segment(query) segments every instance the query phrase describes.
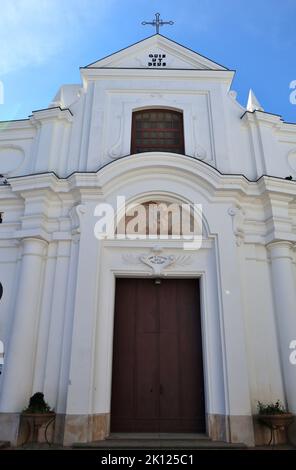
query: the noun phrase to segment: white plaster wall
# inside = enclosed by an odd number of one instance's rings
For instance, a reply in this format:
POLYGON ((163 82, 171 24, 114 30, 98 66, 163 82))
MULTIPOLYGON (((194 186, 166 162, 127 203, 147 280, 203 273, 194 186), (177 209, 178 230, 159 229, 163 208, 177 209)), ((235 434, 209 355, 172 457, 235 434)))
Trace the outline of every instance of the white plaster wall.
POLYGON ((278 336, 274 310, 272 288, 270 273, 270 264, 265 247, 261 245, 252 244, 248 244, 240 248, 241 264, 241 275, 243 284, 244 300, 244 305, 243 307, 246 335, 248 362, 252 408, 253 413, 256 414, 258 400, 263 403, 274 402, 279 399, 284 403, 285 401, 285 396, 278 344, 279 339, 278 336))
MULTIPOLYGON (((93 103, 93 111, 94 117, 91 130, 87 169, 93 171, 98 168, 98 163, 103 164, 121 156, 130 154, 132 112, 139 109, 152 107, 173 108, 182 111, 184 116, 185 153, 192 156, 196 156, 200 154, 202 158, 214 165, 216 161, 214 135, 212 117, 210 110, 210 89, 214 85, 201 83, 200 89, 196 89, 196 83, 181 82, 172 87, 172 82, 168 80, 154 80, 150 82, 146 80, 138 81, 123 80, 103 81, 95 82, 95 96, 98 100, 93 103), (99 118, 103 113, 103 125, 99 126, 99 118)), ((217 135, 217 146, 222 148, 217 135)))
MULTIPOLYGON (((231 184, 202 163, 183 157, 168 154, 164 160, 158 153, 128 157, 102 169, 92 180, 95 186, 85 192, 86 201, 93 199, 93 203, 84 202, 72 210, 77 193, 73 185, 81 184, 77 178, 67 186, 62 182, 51 192, 42 188, 44 177, 35 177, 36 185, 29 181, 27 191, 24 186, 26 179, 12 180, 13 192, 10 187, 3 188, 6 196, 2 198, 9 210, 0 229, 3 237, 20 237, 40 233, 51 241, 45 260, 44 271, 44 283, 42 292, 33 389, 45 389, 52 402, 63 413, 67 407, 69 413, 100 412, 108 408, 110 396, 110 365, 112 345, 112 333, 98 341, 88 334, 99 335, 104 329, 105 321, 109 322, 106 328, 110 333, 112 329, 113 294, 114 276, 124 270, 125 274, 134 272, 134 268, 122 265, 121 251, 138 252, 138 245, 100 250, 92 232, 96 220, 92 211, 99 200, 110 202, 115 206, 117 194, 125 195, 128 200, 158 199, 191 201, 202 204, 206 217, 212 248, 194 254, 192 266, 180 274, 202 276, 204 311, 216 312, 213 318, 204 314, 203 320, 206 332, 211 332, 210 346, 205 358, 214 374, 206 379, 210 412, 248 413, 248 392, 253 410, 258 399, 264 400, 271 396, 283 396, 268 260, 264 248, 250 242, 237 250, 234 221, 228 210, 235 204, 230 191, 235 185, 256 195, 256 204, 240 202, 245 211, 245 237, 259 241, 270 231, 270 217, 280 216, 281 230, 292 230, 288 217, 295 217, 295 209, 287 210, 287 203, 281 201, 278 214, 274 195, 272 209, 258 200, 258 185, 248 183, 240 177, 233 179, 231 184), (242 363, 234 376, 229 372, 237 360, 232 332, 236 328, 240 331, 242 363), (74 384, 77 380, 89 393, 87 404, 79 402, 86 397, 74 384), (104 395, 101 386, 103 367, 109 367, 109 375, 104 384, 104 395), (16 195, 18 188, 26 199, 25 211, 16 195), (75 242, 73 228, 79 226, 79 243, 75 242), (69 214, 77 209, 80 215, 77 219, 69 214), (223 364, 214 361, 216 357, 223 358, 223 364), (78 370, 87 378, 81 381, 78 370), (95 386, 89 384, 89 380, 98 381, 95 386), (110 289, 106 288, 106 280, 110 281, 110 289), (220 292, 216 298, 211 292, 220 292), (283 225, 283 216, 288 220, 283 225), (68 286, 73 286, 71 294, 68 286)), ((13 310, 14 290, 17 283, 17 263, 18 249, 14 242, 3 241, 0 253, 2 261, 2 275, 8 284, 1 305, 1 324, 7 336, 13 310)), ((89 185, 91 180, 82 177, 81 183, 89 185)), ((149 271, 141 269, 139 274, 148 275, 149 271)), ((172 247, 172 252, 177 253, 180 248, 172 247)), ((59 181, 50 175, 52 181, 59 181)))
MULTIPOLYGON (((134 166, 135 157, 130 157, 125 161, 118 162, 116 172, 106 168, 99 177, 104 187, 104 199, 115 206, 117 194, 125 195, 128 200, 150 200, 154 197, 172 200, 202 202, 209 226, 213 228, 214 238, 211 243, 212 248, 192 254, 192 264, 190 268, 168 269, 167 275, 178 276, 202 277, 203 323, 205 361, 207 365, 205 375, 208 412, 220 414, 250 415, 249 385, 244 344, 243 320, 241 308, 240 285, 232 279, 238 280, 236 259, 229 260, 229 249, 235 249, 235 240, 233 235, 231 218, 227 213, 229 202, 222 201, 217 212, 217 207, 209 203, 209 195, 206 190, 180 173, 163 171, 158 177, 148 157, 142 158, 142 164, 134 166), (234 331, 237 343, 233 340, 234 331)), ((84 254, 82 262, 86 264, 87 274, 79 282, 79 302, 76 306, 72 345, 71 371, 68 391, 67 414, 101 413, 110 411, 111 370, 112 358, 112 338, 115 276, 152 275, 148 267, 129 265, 124 262, 122 254, 138 254, 151 248, 151 242, 146 246, 135 242, 118 244, 112 242, 99 248, 88 232, 83 235, 83 227, 94 227, 95 219, 91 210, 93 203, 84 209, 80 252, 84 254), (78 378, 76 370, 81 371, 78 378)), ((167 253, 184 254, 183 246, 175 247, 168 244, 164 247, 167 253)), ((83 274, 82 263, 80 273, 83 274)))
MULTIPOLYGON (((109 243, 99 244, 93 235, 95 205, 101 200, 116 205, 116 195, 125 195, 128 200, 178 200, 202 204, 206 220, 208 245, 197 253, 192 253, 190 268, 169 268, 166 275, 200 277, 202 289, 202 317, 207 413, 249 416, 256 408, 256 402, 285 398, 269 261, 264 246, 274 240, 296 241, 295 183, 273 178, 263 178, 257 183, 249 183, 244 177, 230 175, 241 174, 254 181, 264 174, 279 176, 296 175, 296 126, 283 123, 278 116, 260 112, 246 113, 229 92, 233 73, 222 70, 190 70, 186 66, 184 70, 159 72, 150 70, 104 69, 85 69, 82 73, 83 86, 67 110, 56 107, 34 112, 29 120, 7 124, 0 132, 0 172, 8 176, 9 186, 0 186, 0 211, 5 213, 0 229, 0 279, 5 289, 0 305, 0 339, 7 343, 11 328, 20 270, 18 241, 29 236, 44 240, 48 245, 43 264, 37 331, 37 342, 32 353, 35 362, 31 391, 42 390, 59 413, 78 414, 106 413, 110 411, 113 311, 115 277, 122 275, 150 275, 149 267, 126 265, 121 254, 136 254, 150 249, 151 245, 109 243), (148 107, 166 107, 182 110, 184 118, 185 153, 194 158, 159 152, 119 158, 130 153, 132 111, 148 107)), ((164 247, 165 252, 179 255, 182 247, 169 244, 164 247)), ((296 284, 296 255, 294 250, 294 279, 296 284)))
POLYGON ((0 131, 0 174, 9 177, 21 174, 29 173, 33 167, 33 156, 34 140, 36 136, 34 129, 28 128, 27 124, 24 124, 23 129, 20 124, 14 127, 13 125, 8 125, 0 131))
MULTIPOLYGON (((291 175, 295 180, 296 176, 296 137, 292 132, 292 135, 282 132, 284 133, 278 134, 278 160, 280 160, 282 164, 281 172, 280 174, 286 176, 284 177, 291 175)), ((275 167, 277 163, 275 160, 275 167)), ((290 127, 293 128, 292 124, 290 127)), ((296 128, 296 125, 293 127, 296 128)))
MULTIPOLYGON (((17 291, 18 265, 17 261, 18 255, 18 246, 10 241, 0 241, 0 281, 3 287, 3 295, 0 301, 0 339, 4 344, 4 353, 5 355, 9 340, 13 318, 13 311, 15 298, 17 291)), ((0 376, 0 382, 2 377, 0 376)))
POLYGON ((233 94, 228 94, 233 73, 216 71, 215 75, 208 75, 206 70, 193 72, 186 69, 182 71, 164 70, 162 74, 155 75, 152 70, 141 70, 141 75, 131 70, 86 69, 89 73, 83 72, 83 87, 74 103, 69 105, 70 111, 53 108, 34 112, 30 120, 7 124, 0 136, 0 172, 6 173, 10 176, 53 171, 63 178, 76 171, 97 171, 99 167, 115 159, 130 154, 132 112, 137 109, 153 107, 165 107, 182 110, 184 118, 185 154, 203 160, 226 174, 242 174, 251 180, 255 180, 263 174, 285 177, 296 172, 296 158, 292 156, 296 148, 296 125, 284 124, 278 116, 260 112, 250 113, 237 103, 233 94), (18 157, 10 158, 12 150, 19 153, 18 157), (15 164, 9 164, 8 160, 16 160, 15 164))
MULTIPOLYGON (((136 265, 125 260, 129 258, 135 260, 138 255, 150 252, 154 244, 148 241, 139 244, 143 246, 134 247, 132 242, 129 246, 116 242, 106 242, 102 258, 98 288, 99 294, 95 344, 93 412, 98 413, 110 413, 111 397, 112 362, 115 285, 115 277, 151 277, 152 273, 148 267, 140 263, 136 265)), ((214 250, 208 248, 213 244, 209 242, 208 247, 192 255, 190 267, 177 266, 166 270, 164 275, 168 277, 189 277, 200 278, 201 284, 201 310, 203 337, 204 373, 207 413, 225 414, 225 405, 221 335, 221 328, 219 316, 219 305, 216 270, 212 268, 216 265, 214 250)), ((176 244, 164 243, 163 253, 178 256, 183 254, 182 244, 178 248, 176 244)))

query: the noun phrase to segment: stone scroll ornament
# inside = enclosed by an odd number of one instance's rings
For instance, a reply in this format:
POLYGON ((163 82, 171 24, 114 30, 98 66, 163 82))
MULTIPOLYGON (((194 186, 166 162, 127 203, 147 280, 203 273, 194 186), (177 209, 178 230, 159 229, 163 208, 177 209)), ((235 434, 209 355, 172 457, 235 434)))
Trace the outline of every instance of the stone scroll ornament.
POLYGON ((148 266, 152 269, 153 275, 160 276, 163 270, 174 264, 180 266, 185 266, 191 264, 191 256, 187 255, 181 255, 177 256, 171 255, 166 255, 162 253, 162 249, 158 247, 154 247, 149 254, 145 254, 137 255, 129 254, 123 255, 123 259, 129 264, 140 264, 142 263, 148 266))
POLYGON ((121 154, 121 150, 123 139, 123 135, 124 119, 123 121, 124 113, 124 108, 122 104, 122 108, 120 114, 115 115, 115 123, 113 123, 112 131, 116 133, 117 131, 117 138, 115 142, 111 147, 108 152, 108 156, 113 159, 114 158, 118 158, 121 154))
POLYGON ((86 208, 85 204, 77 204, 70 209, 69 214, 72 226, 72 233, 73 235, 78 234, 80 234, 81 219, 82 217, 86 212, 86 208))
POLYGON ((203 160, 207 158, 207 153, 205 149, 199 144, 199 139, 197 131, 198 124, 198 120, 196 115, 193 115, 192 120, 193 118, 193 123, 194 143, 195 149, 193 155, 193 156, 198 159, 203 160))
POLYGON ((161 274, 162 270, 171 265, 175 260, 175 256, 171 255, 167 256, 159 254, 150 254, 152 255, 140 256, 139 259, 140 261, 145 264, 152 268, 153 272, 156 276, 161 274))
POLYGON ((241 246, 244 241, 244 228, 245 212, 242 207, 237 204, 228 209, 228 213, 232 218, 233 233, 234 233, 236 241, 236 246, 241 246))

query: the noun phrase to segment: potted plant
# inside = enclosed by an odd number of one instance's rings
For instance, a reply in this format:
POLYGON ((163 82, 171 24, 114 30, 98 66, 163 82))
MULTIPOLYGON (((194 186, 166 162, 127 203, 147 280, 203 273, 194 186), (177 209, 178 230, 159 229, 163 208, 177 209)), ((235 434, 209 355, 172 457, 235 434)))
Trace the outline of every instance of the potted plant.
POLYGON ((279 400, 274 403, 270 403, 264 404, 258 400, 257 409, 258 407, 258 420, 265 425, 270 428, 271 432, 271 438, 269 444, 275 440, 274 435, 275 431, 280 430, 286 434, 288 426, 293 422, 294 418, 293 414, 289 412, 279 400))
POLYGON ((22 420, 26 422, 28 427, 28 432, 27 436, 26 443, 30 440, 37 443, 39 430, 43 425, 46 425, 45 432, 45 438, 48 443, 46 432, 50 423, 54 421, 55 417, 55 413, 45 401, 44 398, 44 394, 40 392, 37 392, 30 398, 28 407, 23 410, 21 414, 22 420))

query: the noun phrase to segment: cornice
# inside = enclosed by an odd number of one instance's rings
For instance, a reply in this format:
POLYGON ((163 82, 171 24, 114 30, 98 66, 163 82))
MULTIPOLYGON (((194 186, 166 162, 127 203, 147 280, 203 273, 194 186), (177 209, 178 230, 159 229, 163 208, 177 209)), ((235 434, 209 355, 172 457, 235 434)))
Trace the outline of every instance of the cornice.
POLYGON ((294 136, 296 136, 296 123, 292 123, 284 122, 283 121, 282 126, 280 130, 282 134, 283 133, 292 134, 294 136))
POLYGON ((0 128, 1 134, 6 131, 11 131, 21 129, 31 129, 32 127, 29 117, 25 119, 6 121, 0 121, 0 128))
POLYGON ((271 114, 263 111, 257 110, 256 110, 252 112, 248 111, 245 111, 241 117, 242 122, 253 123, 259 123, 270 126, 271 127, 276 127, 276 128, 281 130, 283 126, 283 120, 281 116, 279 115, 271 114))
POLYGON ((43 121, 49 120, 53 120, 57 119, 59 120, 63 120, 70 123, 73 121, 73 115, 71 111, 67 108, 63 109, 59 107, 55 107, 51 108, 48 108, 40 110, 33 111, 31 116, 29 117, 32 124, 34 125, 38 124, 43 121))
POLYGON ((169 79, 173 78, 178 79, 189 79, 193 80, 200 79, 211 79, 230 83, 233 79, 235 72, 228 70, 193 69, 158 69, 136 68, 97 68, 93 67, 91 68, 84 68, 80 69, 83 79, 93 80, 104 79, 102 80, 116 79, 120 78, 121 79, 141 78, 145 79, 149 78, 150 80, 155 78, 160 79, 169 79))
POLYGON ((266 244, 266 247, 269 249, 273 247, 284 247, 288 249, 288 250, 294 247, 294 243, 292 241, 286 240, 285 240, 276 239, 266 244))
POLYGON ((24 194, 44 190, 48 190, 58 194, 75 192, 98 196, 103 195, 106 187, 112 188, 141 177, 150 177, 153 169, 159 175, 163 175, 172 179, 187 181, 205 188, 211 196, 228 197, 268 197, 274 195, 279 201, 290 202, 296 199, 295 190, 296 182, 274 177, 264 176, 257 181, 250 181, 242 175, 222 174, 215 168, 198 159, 182 155, 156 152, 148 154, 140 154, 123 157, 115 160, 101 168, 96 172, 76 172, 65 178, 59 178, 54 172, 8 178, 11 192, 24 194))
POLYGON ((36 191, 45 189, 50 190, 54 192, 66 192, 68 188, 67 180, 63 179, 59 179, 54 173, 43 173, 41 174, 35 174, 24 176, 13 177, 8 179, 12 192, 20 193, 36 191))
POLYGON ((269 195, 275 194, 277 198, 282 197, 282 200, 289 202, 296 200, 296 181, 284 180, 274 177, 264 176, 259 179, 257 184, 260 189, 261 194, 265 193, 269 195))
POLYGON ((87 65, 85 68, 91 68, 98 65, 103 66, 107 66, 113 64, 137 53, 140 53, 144 50, 151 47, 158 47, 182 59, 188 63, 191 63, 193 67, 201 64, 204 68, 224 70, 228 70, 226 67, 195 51, 161 34, 154 34, 152 35, 113 53, 87 65))
POLYGON ((48 233, 40 227, 36 227, 36 228, 18 230, 13 233, 11 238, 17 240, 19 240, 31 238, 38 239, 42 240, 46 242, 50 242, 52 238, 51 234, 48 233))

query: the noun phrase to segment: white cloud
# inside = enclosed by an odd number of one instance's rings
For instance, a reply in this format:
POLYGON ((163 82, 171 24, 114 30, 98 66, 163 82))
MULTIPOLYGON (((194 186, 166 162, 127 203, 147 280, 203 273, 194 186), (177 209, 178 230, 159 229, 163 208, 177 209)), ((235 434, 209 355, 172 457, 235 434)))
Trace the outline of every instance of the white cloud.
POLYGON ((112 4, 113 0, 0 0, 0 75, 31 65, 37 65, 47 61, 69 45, 69 41, 78 42, 81 36, 88 28, 98 24, 112 4))

